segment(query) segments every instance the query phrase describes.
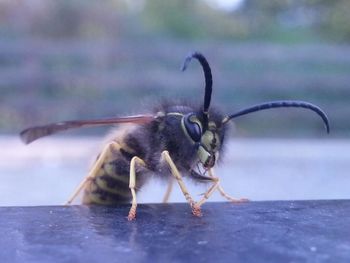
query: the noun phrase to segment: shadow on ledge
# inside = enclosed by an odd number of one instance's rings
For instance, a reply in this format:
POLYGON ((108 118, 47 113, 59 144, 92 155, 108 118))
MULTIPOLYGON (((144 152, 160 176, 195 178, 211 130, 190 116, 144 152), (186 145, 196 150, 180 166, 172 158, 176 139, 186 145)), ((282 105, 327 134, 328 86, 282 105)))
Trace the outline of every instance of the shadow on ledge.
POLYGON ((350 200, 335 200, 333 201, 290 201, 252 202, 236 205, 228 203, 208 203, 203 206, 203 217, 199 218, 193 217, 188 204, 147 204, 139 205, 136 221, 128 222, 126 218, 129 208, 129 204, 116 207, 88 207, 84 206, 56 207, 0 207, 0 226, 1 234, 0 241, 1 247, 0 262, 246 262, 350 262, 350 200))

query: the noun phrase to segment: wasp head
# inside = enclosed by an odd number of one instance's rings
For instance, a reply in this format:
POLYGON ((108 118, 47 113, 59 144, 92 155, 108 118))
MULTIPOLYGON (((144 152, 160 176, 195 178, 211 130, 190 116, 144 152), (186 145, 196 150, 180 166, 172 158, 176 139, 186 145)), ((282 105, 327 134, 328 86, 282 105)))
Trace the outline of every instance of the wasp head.
POLYGON ((218 154, 224 139, 224 129, 222 129, 221 125, 213 120, 207 119, 203 119, 203 115, 196 113, 189 113, 184 115, 181 122, 183 131, 192 144, 195 145, 197 152, 197 156, 199 160, 202 164, 204 168, 208 169, 214 166, 218 158, 218 154))
POLYGON ((215 116, 212 120, 209 112, 209 108, 211 100, 212 90, 212 76, 210 67, 205 57, 200 52, 194 52, 185 59, 182 69, 183 72, 187 67, 192 58, 197 59, 201 65, 204 73, 205 81, 205 87, 204 102, 200 111, 196 113, 192 112, 187 114, 182 117, 182 129, 191 142, 196 146, 197 152, 197 156, 205 168, 208 169, 214 166, 217 160, 219 149, 220 151, 223 141, 226 124, 231 120, 240 116, 263 110, 275 108, 284 108, 288 107, 305 108, 318 114, 322 119, 325 125, 327 131, 329 134, 329 121, 327 115, 317 106, 308 102, 291 100, 275 101, 258 104, 244 109, 225 117, 219 116, 215 116))

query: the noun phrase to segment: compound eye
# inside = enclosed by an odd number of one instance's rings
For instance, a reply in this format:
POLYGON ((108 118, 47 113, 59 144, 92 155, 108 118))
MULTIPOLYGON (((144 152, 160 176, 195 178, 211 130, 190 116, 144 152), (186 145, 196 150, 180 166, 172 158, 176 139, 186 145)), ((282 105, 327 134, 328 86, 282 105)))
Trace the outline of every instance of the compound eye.
POLYGON ((184 125, 188 134, 194 142, 200 142, 202 134, 202 129, 200 123, 198 119, 194 113, 191 113, 184 116, 184 125))

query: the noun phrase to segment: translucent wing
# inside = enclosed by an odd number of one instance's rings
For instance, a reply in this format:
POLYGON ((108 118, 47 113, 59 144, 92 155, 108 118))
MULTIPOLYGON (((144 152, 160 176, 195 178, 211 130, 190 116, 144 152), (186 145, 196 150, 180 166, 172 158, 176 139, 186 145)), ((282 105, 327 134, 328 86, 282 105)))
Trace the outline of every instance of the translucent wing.
POLYGON ((20 133, 20 137, 25 144, 28 144, 42 137, 46 136, 70 129, 85 127, 89 127, 109 125, 124 123, 128 123, 143 124, 150 122, 157 117, 153 115, 135 115, 137 116, 119 117, 115 117, 102 119, 90 120, 76 120, 54 123, 50 124, 41 126, 36 126, 28 128, 24 130, 20 133))

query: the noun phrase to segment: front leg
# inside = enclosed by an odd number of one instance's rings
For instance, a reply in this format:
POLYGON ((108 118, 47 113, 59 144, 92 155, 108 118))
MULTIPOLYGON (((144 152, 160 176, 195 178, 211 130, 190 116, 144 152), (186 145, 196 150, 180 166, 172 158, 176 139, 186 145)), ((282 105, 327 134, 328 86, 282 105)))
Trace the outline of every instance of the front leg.
POLYGON ((212 186, 203 194, 203 197, 197 204, 199 207, 205 203, 214 192, 219 186, 219 179, 217 178, 212 178, 213 183, 214 182, 212 186))
POLYGON ((182 177, 175 164, 170 156, 168 151, 164 150, 161 155, 163 160, 169 165, 171 172, 171 173, 175 178, 178 183, 183 194, 190 205, 191 206, 193 215, 200 217, 202 214, 200 208, 195 202, 189 193, 183 181, 182 177))
POLYGON ((250 199, 243 198, 239 198, 241 199, 234 198, 227 194, 226 193, 222 187, 219 183, 219 182, 218 178, 214 176, 214 172, 213 169, 209 169, 209 176, 214 179, 216 179, 218 184, 217 183, 217 188, 220 193, 224 198, 233 203, 237 203, 248 202, 249 200, 250 199))

